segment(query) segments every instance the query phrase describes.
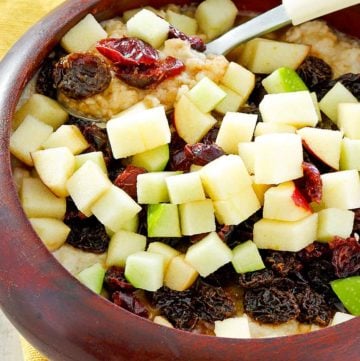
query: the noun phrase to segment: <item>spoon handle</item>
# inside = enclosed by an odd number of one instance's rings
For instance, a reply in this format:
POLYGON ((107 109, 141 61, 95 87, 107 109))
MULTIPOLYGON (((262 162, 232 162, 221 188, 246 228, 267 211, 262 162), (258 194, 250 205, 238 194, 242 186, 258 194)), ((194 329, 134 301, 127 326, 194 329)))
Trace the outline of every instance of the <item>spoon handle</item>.
POLYGON ((354 5, 360 4, 360 0, 282 0, 283 5, 292 22, 293 25, 297 25, 302 23, 322 16, 354 5))

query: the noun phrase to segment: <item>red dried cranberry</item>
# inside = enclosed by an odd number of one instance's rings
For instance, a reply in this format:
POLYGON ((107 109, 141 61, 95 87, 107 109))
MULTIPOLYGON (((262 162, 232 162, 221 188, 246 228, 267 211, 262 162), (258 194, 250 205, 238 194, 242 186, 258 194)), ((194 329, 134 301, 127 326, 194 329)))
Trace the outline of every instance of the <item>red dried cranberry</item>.
POLYGON ((217 144, 211 144, 197 143, 192 145, 187 144, 184 149, 186 157, 194 164, 201 166, 203 166, 225 154, 223 150, 217 144))
POLYGON ((137 197, 137 177, 139 174, 143 174, 147 172, 144 168, 138 167, 132 165, 128 165, 117 177, 114 182, 115 185, 122 189, 127 193, 133 198, 136 199, 137 197))
POLYGON ((196 36, 189 36, 175 28, 174 26, 170 25, 169 30, 168 38, 170 39, 173 38, 177 38, 186 41, 190 43, 191 48, 200 52, 204 52, 206 50, 206 46, 203 40, 200 38, 196 36))
POLYGON ((304 177, 296 181, 296 185, 297 187, 308 202, 315 202, 320 203, 322 198, 322 182, 320 173, 317 167, 312 164, 307 162, 303 162, 302 165, 304 177))
POLYGON ((113 266, 108 269, 107 270, 105 275, 104 282, 106 289, 110 291, 111 292, 119 291, 120 290, 127 291, 134 290, 134 287, 126 280, 124 272, 125 272, 124 268, 120 267, 113 266))
POLYGON ((129 292, 117 291, 112 294, 112 299, 115 304, 141 317, 148 318, 149 316, 149 312, 142 301, 137 297, 135 292, 129 292))

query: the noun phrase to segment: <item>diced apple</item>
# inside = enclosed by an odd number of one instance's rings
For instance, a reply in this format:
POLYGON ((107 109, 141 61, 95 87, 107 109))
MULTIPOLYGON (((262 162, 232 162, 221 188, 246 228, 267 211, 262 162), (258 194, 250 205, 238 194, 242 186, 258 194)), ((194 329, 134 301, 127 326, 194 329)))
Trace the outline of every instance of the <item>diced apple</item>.
POLYGON ((236 155, 224 155, 205 165, 200 171, 200 176, 206 193, 212 200, 221 200, 230 198, 234 194, 238 193, 244 186, 252 184, 252 180, 241 158, 236 155))
POLYGON ((77 279, 86 286, 94 292, 98 294, 102 293, 101 292, 106 271, 100 263, 97 263, 83 270, 77 275, 77 279))
POLYGON ((332 320, 330 325, 333 326, 334 326, 338 324, 342 323, 354 318, 356 316, 351 315, 347 313, 341 312, 336 312, 332 320))
POLYGON ((321 100, 319 104, 321 111, 325 113, 335 124, 337 124, 338 116, 338 105, 341 103, 358 103, 356 98, 341 82, 337 82, 325 95, 321 100))
POLYGON ((255 136, 256 137, 267 134, 278 133, 294 133, 296 132, 296 128, 294 126, 286 124, 270 122, 271 123, 258 122, 256 126, 254 134, 255 136))
POLYGON ((175 328, 173 326, 165 317, 161 316, 157 315, 159 316, 155 316, 153 320, 154 323, 159 325, 171 328, 175 328))
POLYGON ((167 177, 165 179, 171 203, 176 204, 188 203, 189 202, 205 200, 205 195, 200 176, 198 172, 191 172, 193 173, 188 173, 167 177))
POLYGON ((12 125, 13 129, 16 129, 27 116, 30 115, 45 123, 49 125, 54 129, 56 129, 67 121, 69 116, 67 112, 60 106, 58 102, 44 95, 35 93, 20 107, 17 111, 14 116, 13 124, 12 125))
POLYGON ((39 150, 30 154, 33 160, 34 166, 39 176, 43 182, 53 193, 59 197, 65 197, 69 195, 66 184, 68 180, 73 173, 75 168, 75 157, 67 147, 61 147, 57 148, 51 148, 43 150, 39 150))
POLYGON ((162 204, 152 204, 148 206, 147 211, 147 233, 148 237, 181 237, 180 224, 178 206, 173 204, 160 203, 162 204))
POLYGON ((185 259, 185 255, 178 255, 171 260, 166 272, 164 280, 164 285, 169 288, 176 291, 184 291, 192 286, 200 274, 195 270, 195 268, 188 263, 185 259))
POLYGON ((259 201, 262 206, 264 205, 264 197, 265 193, 271 186, 272 185, 265 184, 261 184, 253 183, 252 186, 259 201))
POLYGON ((216 106, 215 110, 220 113, 222 114, 226 114, 228 112, 236 112, 239 110, 240 106, 244 104, 245 102, 244 98, 240 95, 228 87, 225 86, 220 84, 219 86, 226 94, 225 98, 216 106))
POLYGON ((313 101, 313 102, 316 112, 318 116, 319 121, 323 120, 322 119, 322 116, 319 103, 318 100, 318 98, 316 92, 311 92, 310 94, 313 101))
POLYGON ((180 204, 179 206, 181 229, 183 235, 192 235, 210 232, 214 232, 216 228, 214 212, 214 208, 211 199, 205 199, 207 200, 196 201, 180 204))
POLYGON ((89 50, 96 42, 104 38, 107 38, 107 33, 98 22, 92 14, 89 14, 79 22, 68 31, 62 38, 60 43, 63 48, 70 53, 77 52, 85 52, 89 50))
POLYGON ((99 166, 103 171, 106 175, 108 173, 107 170, 106 164, 104 158, 103 152, 99 151, 97 152, 92 152, 81 154, 75 156, 75 170, 79 169, 85 162, 89 160, 93 162, 99 166))
POLYGON ((237 93, 242 97, 243 102, 246 102, 249 97, 255 86, 255 76, 253 73, 242 66, 234 62, 230 62, 230 63, 221 81, 222 85, 223 84, 237 93))
POLYGON ((163 256, 159 254, 147 252, 139 252, 129 255, 126 262, 125 271, 125 276, 130 283, 135 287, 149 291, 154 292, 163 286, 164 272, 164 265, 163 256))
POLYGON ((245 314, 240 317, 227 318, 221 321, 215 321, 215 327, 214 332, 217 337, 238 338, 251 338, 249 323, 247 316, 245 314))
POLYGON ((17 191, 20 192, 22 186, 23 180, 23 179, 31 176, 29 170, 26 169, 22 167, 17 166, 12 169, 13 177, 17 191))
POLYGON ((280 67, 287 67, 295 70, 303 61, 310 51, 310 46, 301 44, 296 44, 283 42, 260 38, 256 38, 246 43, 240 57, 239 62, 249 69, 251 71, 255 73, 265 74, 269 74, 271 73, 280 67))
POLYGON ((109 227, 112 231, 116 232, 123 228, 124 224, 134 218, 142 209, 125 191, 114 185, 112 185, 95 202, 91 207, 91 211, 100 222, 107 227, 109 227))
POLYGON ((244 273, 257 271, 265 268, 264 264, 258 249, 254 242, 250 240, 236 246, 232 251, 233 253, 232 263, 237 273, 244 273))
POLYGON ((147 9, 143 9, 137 13, 131 18, 128 20, 127 25, 128 35, 131 37, 135 37, 140 39, 148 43, 155 48, 159 48, 164 42, 168 38, 169 28, 169 23, 163 19, 147 9))
POLYGON ((198 23, 200 30, 206 34, 209 40, 211 40, 231 29, 234 24, 238 11, 234 3, 230 0, 205 0, 198 6, 195 15, 195 17, 198 23))
POLYGON ((329 242, 333 240, 335 236, 337 236, 345 239, 349 237, 352 232, 354 223, 354 219, 355 215, 354 212, 346 210, 334 208, 326 208, 328 209, 321 210, 318 214, 318 223, 317 240, 321 242, 329 242))
POLYGON ((255 148, 256 146, 254 142, 242 142, 238 144, 238 153, 241 158, 243 161, 247 169, 249 174, 254 174, 255 156, 255 148))
POLYGON ((123 21, 126 23, 131 18, 143 9, 145 8, 146 9, 158 15, 157 12, 159 11, 154 8, 150 6, 144 6, 146 7, 137 8, 125 11, 123 14, 123 21))
POLYGON ((129 115, 129 114, 138 112, 142 111, 159 106, 160 104, 159 100, 156 97, 152 96, 146 96, 144 99, 138 102, 124 110, 123 110, 119 113, 115 114, 112 118, 118 118, 125 115, 129 115))
POLYGON ((280 251, 298 252, 316 240, 317 232, 318 214, 313 214, 296 222, 262 219, 255 223, 253 232, 254 234, 254 243, 261 249, 270 249, 280 251))
POLYGON ((146 245, 146 237, 142 235, 135 233, 122 230, 115 233, 111 238, 108 249, 106 261, 106 265, 109 267, 114 266, 124 267, 127 259, 130 255, 141 251, 145 251, 146 245))
POLYGON ((215 210, 215 215, 217 220, 219 224, 233 225, 237 225, 247 219, 258 210, 262 207, 251 185, 245 185, 240 189, 238 193, 233 193, 228 199, 218 200, 213 202, 215 210))
POLYGON ((51 134, 53 131, 52 127, 33 117, 33 116, 28 115, 21 124, 10 137, 10 150, 13 155, 26 164, 33 167, 33 161, 31 156, 31 152, 41 149, 41 146, 51 134))
POLYGON ((92 215, 91 208, 94 203, 110 188, 112 184, 100 167, 91 161, 87 161, 67 180, 67 189, 70 195, 78 209, 87 216, 92 215))
POLYGON ((269 134, 260 136, 255 138, 255 142, 256 146, 255 151, 255 183, 262 184, 278 184, 289 180, 293 180, 303 176, 302 164, 303 162, 303 153, 301 139, 300 135, 294 134, 282 133, 280 134, 269 134))
POLYGON ((260 103, 259 108, 262 118, 264 122, 270 122, 281 123, 291 125, 297 128, 301 128, 307 126, 315 126, 318 122, 319 118, 310 92, 306 91, 300 91, 298 92, 293 92, 273 94, 267 94, 260 103))
POLYGON ((346 137, 352 139, 360 139, 360 103, 338 103, 338 122, 337 122, 339 129, 341 129, 346 137))
POLYGON ((165 178, 179 174, 183 172, 167 171, 163 172, 156 172, 146 173, 138 175, 137 180, 137 199, 139 204, 152 204, 165 203, 170 202, 170 200, 166 183, 165 178))
POLYGON ((63 147, 67 147, 74 155, 79 154, 89 147, 88 143, 77 126, 73 125, 62 125, 53 133, 49 137, 42 145, 43 149, 52 148, 63 147))
POLYGON ((330 282, 332 288, 335 293, 349 312, 350 313, 355 316, 360 316, 360 276, 347 277, 349 278, 338 279, 330 282))
POLYGON ((176 129, 179 135, 186 143, 190 144, 194 144, 200 141, 216 123, 216 119, 209 114, 206 114, 200 111, 195 104, 194 105, 185 93, 175 105, 174 116, 176 129))
POLYGON ((312 214, 312 211, 309 204, 301 193, 297 188, 294 182, 290 181, 281 184, 266 191, 264 197, 263 217, 267 219, 286 221, 298 221, 312 214))
POLYGON ((238 154, 238 144, 241 142, 250 142, 253 136, 257 120, 257 114, 251 114, 232 112, 228 112, 223 119, 215 143, 218 145, 228 154, 238 154))
POLYGON ((164 259, 164 265, 166 271, 170 263, 173 258, 180 255, 180 252, 168 245, 164 243, 155 241, 157 242, 151 242, 148 247, 147 250, 148 252, 157 253, 162 255, 164 259))
POLYGON ((198 242, 188 248, 185 257, 185 261, 191 264, 199 273, 202 277, 206 277, 210 274, 214 272, 218 269, 232 260, 232 252, 231 250, 214 231, 206 236, 198 242))
POLYGON ((340 169, 343 170, 348 170, 355 169, 359 171, 360 171, 360 159, 359 155, 360 153, 360 139, 354 139, 344 138, 342 141, 341 147, 340 162, 340 169))
POLYGON ((49 251, 54 251, 61 247, 65 242, 70 232, 70 229, 65 223, 58 219, 52 218, 28 218, 31 224, 37 234, 49 251))
POLYGON ((165 144, 160 146, 142 153, 135 154, 131 159, 131 164, 140 167, 145 168, 149 172, 156 172, 164 170, 169 160, 169 144, 165 144))
POLYGON ((40 179, 27 177, 23 179, 20 195, 21 201, 25 214, 30 218, 55 218, 61 220, 64 218, 66 210, 66 199, 57 197, 44 185, 40 179))
POLYGON ((177 29, 183 32, 187 35, 196 35, 198 27, 198 25, 196 19, 190 17, 185 15, 174 12, 168 9, 166 12, 166 15, 167 21, 177 29))
POLYGON ((345 170, 321 175, 322 184, 323 184, 322 191, 323 189, 322 201, 324 204, 325 208, 356 209, 360 207, 360 183, 359 172, 356 170, 345 170))

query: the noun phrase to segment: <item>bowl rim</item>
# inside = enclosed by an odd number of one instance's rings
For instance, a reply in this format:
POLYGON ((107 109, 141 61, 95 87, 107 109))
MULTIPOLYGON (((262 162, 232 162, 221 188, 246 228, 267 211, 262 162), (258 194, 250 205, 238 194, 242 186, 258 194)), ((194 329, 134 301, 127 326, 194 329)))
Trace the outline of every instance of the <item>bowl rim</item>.
MULTIPOLYGON (((160 326, 120 309, 109 301, 94 294, 70 275, 50 253, 35 234, 20 205, 12 176, 9 147, 10 123, 17 103, 22 91, 34 74, 41 60, 46 57, 64 33, 89 12, 103 19, 115 12, 120 5, 110 0, 68 0, 50 13, 30 29, 11 49, 0 62, 0 117, 1 121, 0 134, 0 217, 0 226, 2 230, 2 252, 0 252, 0 305, 6 315, 19 331, 38 349, 53 360, 101 360, 101 356, 110 348, 115 352, 108 360, 137 359, 140 355, 134 348, 143 341, 149 349, 145 353, 145 359, 168 360, 186 359, 191 360, 212 360, 212 352, 218 349, 226 360, 238 359, 239 352, 248 352, 251 357, 244 356, 243 360, 255 360, 254 355, 261 356, 256 349, 266 350, 278 355, 277 349, 282 349, 285 343, 299 353, 293 360, 306 360, 311 347, 329 346, 334 342, 343 342, 343 347, 334 353, 333 357, 341 355, 345 345, 355 353, 360 351, 360 336, 353 333, 351 339, 346 331, 360 329, 360 318, 356 318, 343 324, 308 334, 261 339, 229 339, 193 334, 160 326), (98 327, 88 325, 89 321, 99 325, 99 314, 109 329, 98 332, 98 327), (85 344, 81 336, 74 331, 87 328, 85 344), (116 338, 118 328, 124 329, 121 333, 122 340, 116 338), (37 285, 31 282, 34 275, 39 276, 37 285), (93 344, 97 340, 101 340, 101 345, 93 344), (5 244, 14 244, 9 249, 5 244), (60 309, 65 316, 58 315, 60 309), (159 343, 164 349, 159 351, 159 343), (304 349, 303 344, 311 345, 304 349), (211 339, 211 348, 208 346, 211 339)), ((145 1, 122 1, 121 8, 130 8, 145 3, 145 1)), ((329 355, 320 351, 324 360, 329 359, 329 355)), ((144 359, 143 348, 140 356, 144 359)))

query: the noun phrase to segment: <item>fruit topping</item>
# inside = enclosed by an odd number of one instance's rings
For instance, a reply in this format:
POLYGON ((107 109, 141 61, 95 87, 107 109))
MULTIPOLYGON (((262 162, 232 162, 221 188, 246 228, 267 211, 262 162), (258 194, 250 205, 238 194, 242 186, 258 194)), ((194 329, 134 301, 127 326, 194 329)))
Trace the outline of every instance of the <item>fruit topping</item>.
POLYGON ((177 38, 186 41, 190 43, 191 48, 200 52, 204 52, 206 50, 206 46, 203 40, 200 38, 196 36, 191 36, 187 35, 174 27, 170 25, 169 30, 169 39, 173 38, 177 38))

